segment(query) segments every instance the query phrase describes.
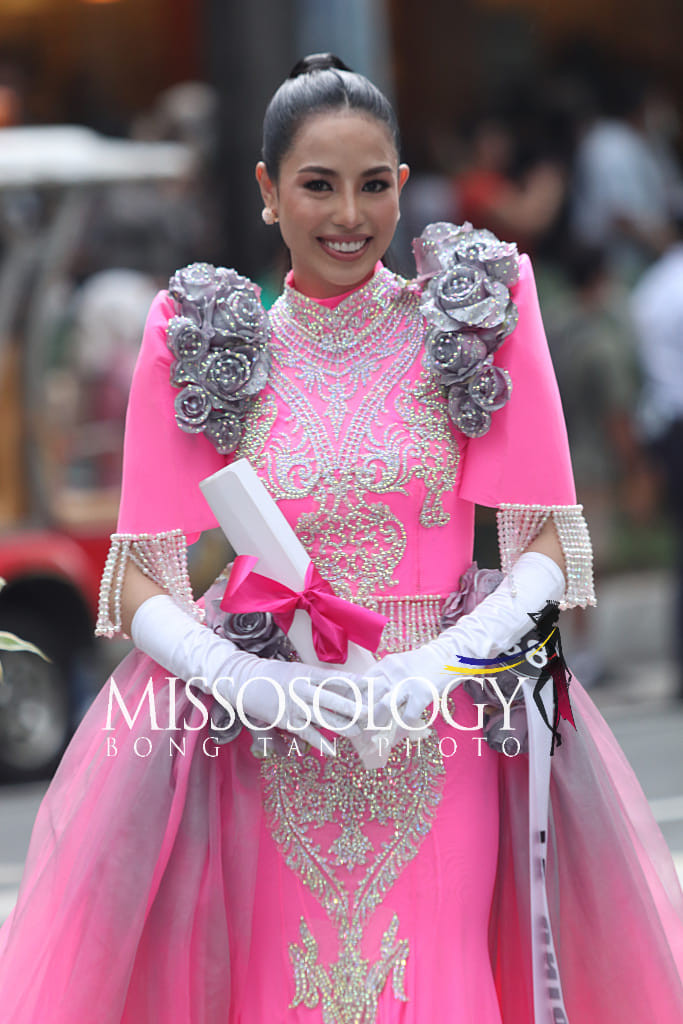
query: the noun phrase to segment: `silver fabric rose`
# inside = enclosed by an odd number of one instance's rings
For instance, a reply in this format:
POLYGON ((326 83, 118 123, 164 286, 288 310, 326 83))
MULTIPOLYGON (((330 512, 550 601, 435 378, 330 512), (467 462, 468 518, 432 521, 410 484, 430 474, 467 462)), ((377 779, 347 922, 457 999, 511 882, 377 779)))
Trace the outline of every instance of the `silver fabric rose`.
POLYGON ((244 339, 262 337, 267 331, 267 315, 252 288, 240 286, 227 296, 218 298, 215 308, 212 323, 217 334, 223 336, 233 335, 244 339))
POLYGON ((491 414, 477 403, 468 393, 455 387, 450 387, 447 407, 449 416, 456 427, 465 435, 472 438, 478 438, 487 433, 491 424, 491 414))
MULTIPOLYGON (((206 625, 219 635, 229 640, 241 649, 260 657, 278 660, 296 660, 293 647, 286 636, 275 623, 271 614, 266 612, 230 614, 220 607, 231 568, 228 564, 224 573, 209 588, 204 596, 206 616, 206 625)), ((214 743, 221 745, 234 740, 242 731, 242 721, 235 715, 231 724, 232 715, 215 699, 210 709, 209 734, 214 743)), ((268 737, 277 747, 276 730, 255 734, 268 737)))
MULTIPOLYGON (((492 692, 489 698, 491 702, 485 707, 483 731, 485 740, 490 747, 500 753, 512 754, 516 749, 513 743, 505 744, 506 739, 513 738, 519 742, 519 752, 528 754, 528 730, 524 700, 520 690, 512 702, 509 714, 509 728, 506 728, 505 716, 498 695, 492 692)), ((469 680, 463 685, 472 698, 481 703, 483 699, 481 688, 474 680, 469 680)), ((515 685, 520 683, 517 677, 515 685)), ((508 693, 505 698, 509 700, 508 693)))
POLYGON ((204 322, 213 305, 219 281, 219 275, 217 269, 213 265, 204 263, 194 263, 179 270, 170 278, 168 289, 171 295, 181 307, 183 315, 191 319, 200 326, 204 322))
POLYGON ((246 354, 228 349, 219 349, 211 354, 207 362, 205 373, 206 386, 214 395, 224 400, 229 400, 237 395, 248 381, 251 375, 251 362, 246 354))
POLYGON ((480 569, 475 560, 461 576, 458 590, 450 594, 444 603, 441 612, 441 629, 444 630, 455 624, 462 615, 468 614, 486 597, 495 590, 505 576, 500 570, 480 569))
POLYGON ((211 706, 209 716, 209 735, 212 741, 218 745, 226 744, 237 738, 241 732, 244 725, 233 709, 232 713, 216 700, 214 699, 211 706))
POLYGON ((462 234, 473 230, 471 224, 467 222, 460 226, 445 222, 436 222, 427 226, 420 237, 413 240, 413 250, 419 279, 425 280, 449 266, 456 241, 462 234))
POLYGON ((517 249, 513 244, 501 242, 489 231, 475 231, 469 223, 459 226, 441 223, 428 226, 414 245, 419 281, 426 282, 420 307, 429 326, 426 341, 424 365, 447 390, 449 416, 457 428, 469 438, 482 437, 491 427, 491 414, 504 406, 511 396, 512 384, 508 372, 493 365, 492 357, 517 324, 518 312, 510 294, 510 287, 519 279, 517 249))
POLYGON ((229 640, 242 649, 261 657, 279 660, 292 660, 293 648, 286 635, 277 625, 269 612, 229 613, 223 610, 220 605, 224 595, 232 564, 230 564, 218 580, 214 582, 205 594, 206 623, 213 631, 229 640))
POLYGON ((197 262, 178 271, 169 280, 169 292, 179 307, 179 315, 170 319, 167 330, 167 345, 175 357, 170 373, 171 385, 184 388, 175 400, 176 421, 181 430, 192 433, 203 432, 221 454, 229 454, 238 447, 250 400, 266 386, 270 365, 268 343, 270 332, 268 317, 261 304, 257 287, 232 270, 197 262))
POLYGON ((168 346, 178 360, 196 360, 207 354, 210 346, 209 336, 189 317, 179 316, 171 318, 168 325, 167 340, 168 346))
POLYGON ((177 422, 186 433, 202 433, 212 408, 210 395, 204 388, 196 384, 188 384, 176 397, 174 404, 177 422))
POLYGON ((237 449, 242 433, 242 427, 239 415, 231 410, 213 410, 205 422, 203 430, 208 439, 212 442, 219 454, 228 455, 237 449))
POLYGON ((271 614, 267 612, 251 612, 247 613, 237 613, 226 616, 222 627, 223 635, 244 650, 254 653, 266 658, 276 658, 281 649, 283 635, 275 623, 271 614))
MULTIPOLYGON (((505 729, 505 720, 500 698, 488 678, 479 675, 463 679, 463 689, 478 703, 485 703, 483 732, 488 745, 499 752, 503 752, 503 744, 507 737, 514 737, 519 741, 521 753, 528 751, 528 738, 523 695, 520 690, 512 702, 510 714, 510 729, 505 729)), ((461 576, 458 589, 447 597, 442 608, 440 624, 442 631, 455 625, 461 617, 473 611, 479 603, 495 590, 505 577, 500 570, 480 569, 475 560, 461 576)), ((519 684, 520 676, 509 669, 495 672, 496 683, 504 697, 509 700, 519 684)), ((528 644, 525 637, 516 649, 528 644)))
POLYGON ((495 342, 503 331, 508 311, 509 291, 502 282, 489 278, 480 267, 462 262, 430 279, 421 307, 426 319, 447 331, 476 330, 485 341, 495 342))
POLYGON ((454 333, 444 332, 437 328, 431 328, 427 336, 424 363, 429 370, 438 373, 442 382, 448 384, 466 381, 473 373, 487 355, 486 344, 475 334, 470 332, 454 333))
POLYGON ((509 373, 505 370, 492 364, 489 364, 478 370, 468 383, 468 392, 473 401, 484 410, 490 412, 499 410, 509 399, 512 387, 509 373))
POLYGON ((509 287, 515 284, 519 279, 518 256, 515 244, 502 242, 491 231, 483 230, 464 230, 455 241, 453 248, 454 257, 458 260, 476 262, 483 266, 487 275, 509 287))

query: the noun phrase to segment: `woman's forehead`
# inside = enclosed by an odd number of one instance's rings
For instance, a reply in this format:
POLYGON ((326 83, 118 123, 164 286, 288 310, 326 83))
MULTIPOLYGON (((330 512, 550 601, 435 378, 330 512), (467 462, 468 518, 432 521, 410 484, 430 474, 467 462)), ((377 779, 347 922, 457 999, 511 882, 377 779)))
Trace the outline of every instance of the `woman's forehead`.
POLYGON ((340 110, 316 112, 310 115, 302 122, 283 161, 289 165, 289 169, 302 162, 320 165, 326 154, 328 159, 342 160, 346 163, 356 162, 370 166, 388 164, 394 167, 399 160, 392 136, 386 124, 369 114, 352 110, 340 110))

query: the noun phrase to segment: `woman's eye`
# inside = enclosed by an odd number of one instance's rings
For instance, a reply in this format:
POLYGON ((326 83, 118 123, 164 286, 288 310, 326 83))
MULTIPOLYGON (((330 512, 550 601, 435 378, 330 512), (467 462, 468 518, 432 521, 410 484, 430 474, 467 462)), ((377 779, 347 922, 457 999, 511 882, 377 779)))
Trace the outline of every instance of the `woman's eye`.
POLYGON ((331 186, 325 179, 315 179, 305 182, 304 187, 310 191, 319 192, 330 190, 331 186))
POLYGON ((363 184, 364 191, 374 192, 375 193, 384 191, 390 187, 390 183, 383 179, 373 179, 363 184))

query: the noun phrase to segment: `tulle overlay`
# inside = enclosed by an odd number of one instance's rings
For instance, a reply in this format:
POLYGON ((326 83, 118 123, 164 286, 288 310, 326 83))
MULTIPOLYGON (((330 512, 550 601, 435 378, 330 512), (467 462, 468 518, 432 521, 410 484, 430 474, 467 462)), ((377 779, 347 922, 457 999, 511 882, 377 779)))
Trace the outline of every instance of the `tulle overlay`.
MULTIPOLYGON (((76 734, 40 808, 17 905, 0 933, 1 965, 4 1021, 15 1024, 46 1020, 54 1024, 147 1024, 260 1024, 265 1021, 349 1021, 360 1008, 360 1020, 417 1024, 428 1019, 526 1024, 533 1019, 530 994, 525 755, 504 757, 438 717, 434 726, 442 748, 422 757, 432 775, 433 820, 373 913, 368 913, 360 945, 369 971, 334 986, 334 967, 341 953, 339 929, 274 838, 275 817, 263 808, 269 794, 267 763, 253 756, 249 731, 218 749, 207 738, 202 711, 191 704, 179 686, 174 707, 180 730, 169 733, 169 686, 162 669, 136 651, 113 674, 131 716, 152 679, 159 732, 153 731, 146 702, 131 728, 114 702, 109 724, 110 683, 106 684, 76 734), (292 1006, 298 988, 290 950, 304 952, 301 918, 317 944, 314 963, 329 981, 309 986, 309 1003, 292 1006), (392 945, 408 940, 398 996, 392 984, 393 962, 367 981, 394 915, 399 919, 392 945), (326 991, 329 1017, 322 1014, 326 991)), ((634 776, 606 726, 578 683, 571 685, 578 731, 568 730, 553 760, 551 854, 548 869, 551 910, 569 1019, 584 1024, 613 1024, 651 1019, 670 1024, 681 1020, 683 1000, 675 962, 683 953, 680 892, 666 847, 634 776)), ((402 831, 415 806, 408 800, 402 817, 383 826, 366 811, 358 820, 376 848, 402 831)), ((328 822, 312 800, 313 829, 300 818, 328 856, 340 828, 328 822)), ((477 723, 472 700, 459 689, 451 705, 454 720, 467 727, 477 723)), ((306 763, 314 778, 335 760, 310 752, 305 757, 291 751, 279 764, 306 763)), ((333 885, 357 892, 364 869, 330 869, 333 885)))

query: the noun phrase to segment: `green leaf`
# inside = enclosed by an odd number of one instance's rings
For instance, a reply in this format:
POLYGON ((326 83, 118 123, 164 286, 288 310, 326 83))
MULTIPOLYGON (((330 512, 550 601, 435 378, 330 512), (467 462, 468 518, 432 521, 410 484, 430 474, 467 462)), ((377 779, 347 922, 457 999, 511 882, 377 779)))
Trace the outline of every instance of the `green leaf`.
POLYGON ((0 650, 15 652, 27 652, 36 654, 46 661, 52 661, 37 646, 27 641, 21 639, 12 633, 4 631, 0 631, 0 650))

